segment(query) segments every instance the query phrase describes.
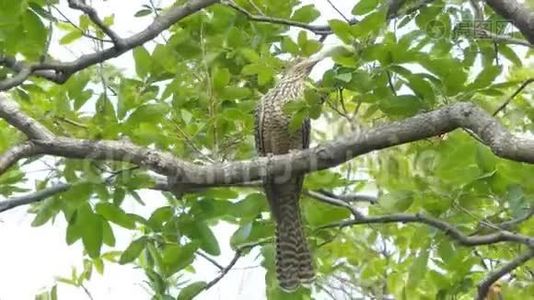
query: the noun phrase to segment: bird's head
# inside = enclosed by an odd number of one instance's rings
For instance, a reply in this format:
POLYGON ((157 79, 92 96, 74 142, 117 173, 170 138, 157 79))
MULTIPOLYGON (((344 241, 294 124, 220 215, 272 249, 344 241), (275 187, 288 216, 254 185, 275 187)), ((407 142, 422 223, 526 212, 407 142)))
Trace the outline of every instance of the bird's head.
POLYGON ((299 80, 304 79, 309 76, 314 66, 325 57, 321 55, 317 56, 310 57, 304 58, 300 57, 294 60, 286 70, 283 77, 287 79, 299 80))
POLYGON ((322 52, 311 57, 304 58, 300 57, 294 60, 286 70, 284 74, 283 78, 293 80, 302 80, 306 78, 311 72, 313 68, 317 63, 330 56, 346 48, 343 46, 338 46, 322 52))

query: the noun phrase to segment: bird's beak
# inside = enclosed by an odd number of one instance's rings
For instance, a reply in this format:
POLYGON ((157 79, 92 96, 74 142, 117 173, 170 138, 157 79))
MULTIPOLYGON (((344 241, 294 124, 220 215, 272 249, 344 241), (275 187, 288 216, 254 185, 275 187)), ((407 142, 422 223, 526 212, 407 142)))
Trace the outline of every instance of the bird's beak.
POLYGON ((350 51, 350 49, 346 46, 337 46, 323 51, 308 59, 307 63, 310 69, 314 67, 317 63, 328 57, 330 57, 341 51, 350 51))
POLYGON ((319 62, 328 56, 329 55, 324 55, 327 53, 321 53, 309 58, 308 59, 306 62, 307 67, 309 71, 319 62))

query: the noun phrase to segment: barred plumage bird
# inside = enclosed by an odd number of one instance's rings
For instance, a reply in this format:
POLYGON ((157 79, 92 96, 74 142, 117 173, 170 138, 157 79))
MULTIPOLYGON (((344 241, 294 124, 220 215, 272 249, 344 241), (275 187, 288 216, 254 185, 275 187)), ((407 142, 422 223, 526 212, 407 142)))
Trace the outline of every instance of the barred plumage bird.
MULTIPOLYGON (((276 222, 276 272, 280 287, 285 290, 292 291, 298 288, 301 283, 313 281, 314 275, 312 259, 303 230, 299 205, 299 199, 303 182, 303 176, 287 176, 264 177, 263 184, 272 214, 276 222)), ((283 111, 285 104, 303 97, 304 84, 306 79, 315 65, 324 55, 320 57, 300 59, 287 69, 278 83, 263 96, 256 109, 255 136, 256 148, 260 156, 265 156, 271 154, 284 154, 293 149, 305 149, 309 147, 310 127, 310 120, 305 120, 298 130, 292 132, 289 128, 291 117, 283 111)))

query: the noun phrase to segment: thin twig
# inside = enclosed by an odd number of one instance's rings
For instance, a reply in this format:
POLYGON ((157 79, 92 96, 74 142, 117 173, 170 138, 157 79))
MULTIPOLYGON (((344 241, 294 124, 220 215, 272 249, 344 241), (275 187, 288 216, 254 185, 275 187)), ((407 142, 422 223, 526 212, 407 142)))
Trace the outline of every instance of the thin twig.
POLYGON ((327 0, 328 3, 343 19, 348 23, 352 22, 335 6, 331 1, 332 0, 327 0))
POLYGON ((200 251, 198 251, 197 254, 203 258, 208 261, 216 267, 221 271, 225 268, 216 261, 212 258, 210 257, 206 254, 200 251))
POLYGON ((241 245, 235 252, 234 256, 227 266, 221 269, 218 275, 214 279, 207 283, 203 290, 208 290, 223 278, 234 266, 237 262, 242 256, 244 252, 253 248, 260 245, 271 242, 273 240, 270 238, 264 239, 253 243, 245 244, 241 245))
POLYGON ((490 273, 485 279, 478 284, 478 291, 477 295, 476 300, 482 300, 486 299, 486 296, 492 284, 505 275, 508 274, 515 269, 528 261, 534 257, 534 248, 529 248, 528 250, 519 256, 518 256, 503 266, 499 269, 495 271, 490 273))
POLYGON ((88 38, 93 40, 97 40, 102 42, 113 43, 113 41, 111 40, 103 39, 96 36, 90 34, 85 31, 72 21, 60 10, 57 7, 53 6, 52 7, 65 19, 63 20, 59 20, 65 23, 68 23, 72 26, 80 31, 82 35, 88 38))
POLYGON ((214 279, 207 283, 205 287, 204 286, 204 290, 208 290, 209 289, 222 279, 232 268, 237 262, 241 256, 242 254, 240 250, 237 250, 234 256, 228 265, 222 269, 219 273, 214 279))
POLYGON ((67 190, 71 187, 71 184, 60 183, 56 185, 24 196, 16 197, 3 201, 0 201, 0 213, 13 208, 24 205, 41 201, 49 197, 63 192, 67 190))
POLYGON ((531 218, 534 214, 534 208, 531 208, 525 215, 511 220, 502 222, 495 225, 502 229, 508 230, 514 226, 515 226, 531 218))
POLYGON ((452 238, 460 244, 466 246, 488 245, 503 242, 513 242, 523 244, 534 248, 534 237, 518 234, 503 230, 494 233, 482 235, 475 235, 469 236, 465 234, 453 225, 441 220, 422 214, 405 214, 402 213, 379 216, 366 216, 359 218, 322 226, 317 229, 341 227, 340 228, 362 224, 374 224, 378 223, 382 224, 393 223, 420 223, 428 225, 442 231, 446 235, 452 238))
MULTIPOLYGON (((222 2, 222 3, 227 5, 247 16, 250 20, 260 22, 276 24, 297 27, 308 30, 316 34, 321 35, 328 35, 333 33, 329 25, 312 25, 305 23, 294 21, 289 20, 281 18, 254 15, 249 12, 232 1, 227 0, 222 2)), ((352 20, 348 23, 351 25, 355 24, 359 21, 356 20, 352 20)))
POLYGON ((330 197, 334 198, 339 199, 346 202, 364 202, 372 204, 376 204, 378 202, 378 198, 375 196, 366 195, 362 194, 345 194, 337 195, 328 191, 324 189, 319 189, 318 192, 330 197))
POLYGON ((85 0, 68 0, 69 6, 70 7, 81 11, 88 16, 93 23, 108 36, 110 37, 114 44, 117 49, 122 49, 125 45, 123 39, 119 37, 116 33, 107 26, 106 26, 102 20, 98 15, 95 9, 85 3, 85 0))
POLYGON ((534 78, 530 78, 523 82, 523 83, 507 100, 496 109, 492 116, 495 116, 500 112, 505 109, 514 98, 515 97, 520 93, 530 84, 534 82, 534 78))
POLYGON ((359 212, 353 206, 346 202, 342 200, 331 197, 328 196, 321 193, 316 192, 308 190, 304 190, 304 194, 309 196, 312 198, 320 201, 326 203, 336 206, 342 207, 347 209, 350 211, 354 218, 358 219, 363 217, 363 215, 359 212))

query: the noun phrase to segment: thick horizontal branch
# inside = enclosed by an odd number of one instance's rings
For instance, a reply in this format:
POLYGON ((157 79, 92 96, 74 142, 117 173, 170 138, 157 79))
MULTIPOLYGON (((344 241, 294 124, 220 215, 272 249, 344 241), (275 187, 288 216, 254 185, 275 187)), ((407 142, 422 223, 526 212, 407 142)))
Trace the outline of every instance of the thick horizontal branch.
POLYGON ((47 198, 68 190, 71 186, 71 184, 58 184, 53 186, 24 196, 16 197, 4 201, 0 201, 0 213, 7 210, 20 206, 29 204, 41 201, 47 198))
POLYGON ((515 0, 486 0, 486 2, 494 11, 505 19, 511 21, 521 32, 530 43, 534 45, 534 13, 526 4, 520 3, 515 0))
POLYGON ((482 300, 487 299, 486 297, 491 286, 495 282, 500 278, 504 276, 525 263, 534 257, 534 248, 529 248, 526 252, 515 258, 503 266, 499 269, 495 271, 490 273, 483 281, 478 284, 478 290, 476 300, 482 300))
POLYGON ((16 145, 6 151, 0 155, 0 175, 7 171, 11 166, 18 162, 21 158, 31 157, 37 154, 35 148, 31 142, 27 142, 22 144, 16 145))
POLYGON ((33 139, 42 140, 46 140, 54 138, 54 134, 36 120, 28 116, 19 109, 15 102, 9 100, 4 94, 0 93, 0 118, 4 119, 10 124, 25 134, 28 138, 33 139))
MULTIPOLYGON (((394 122, 359 132, 310 149, 293 152, 289 154, 258 158, 251 160, 229 162, 222 164, 198 165, 175 157, 167 152, 138 146, 126 141, 96 141, 62 137, 49 138, 47 131, 34 120, 17 110, 15 105, 0 105, 0 110, 8 109, 10 113, 3 111, 0 115, 12 125, 26 133, 31 137, 43 137, 31 140, 35 148, 33 154, 45 154, 70 158, 123 161, 145 167, 162 175, 173 177, 173 183, 191 185, 221 185, 255 181, 268 174, 279 176, 289 176, 331 168, 359 156, 374 151, 443 134, 459 128, 468 129, 487 145, 497 156, 521 162, 534 163, 534 141, 517 137, 508 132, 497 120, 473 103, 461 102, 429 112, 420 114, 402 121, 394 122)), ((8 102, 7 98, 0 102, 8 102)))
POLYGON ((361 218, 328 225, 321 227, 324 228, 345 227, 362 224, 372 224, 403 223, 419 223, 428 225, 437 229, 452 238, 460 244, 466 246, 472 246, 487 245, 502 242, 514 242, 523 244, 529 247, 534 247, 534 237, 527 236, 510 232, 504 230, 489 234, 468 236, 452 225, 444 221, 428 216, 421 214, 392 214, 390 215, 363 217, 361 218))
MULTIPOLYGON (((9 79, 0 82, 0 91, 9 89, 22 83, 31 75, 40 76, 57 83, 63 83, 73 74, 88 67, 105 61, 118 56, 153 39, 166 29, 178 21, 200 10, 220 1, 218 0, 192 0, 181 6, 172 8, 166 13, 156 17, 152 23, 144 30, 127 38, 122 39, 115 37, 121 43, 110 48, 90 54, 84 55, 71 62, 47 63, 43 63, 27 66, 20 62, 16 65, 23 66, 16 75, 9 79)), ((3 58, 4 61, 9 58, 3 58)))

